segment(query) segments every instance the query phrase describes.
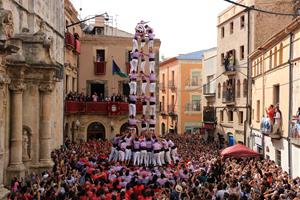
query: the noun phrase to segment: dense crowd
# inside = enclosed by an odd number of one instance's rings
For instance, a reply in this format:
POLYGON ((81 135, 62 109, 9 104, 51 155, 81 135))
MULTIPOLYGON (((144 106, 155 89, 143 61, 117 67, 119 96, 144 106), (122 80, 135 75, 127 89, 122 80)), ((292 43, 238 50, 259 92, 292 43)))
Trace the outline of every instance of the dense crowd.
POLYGON ((271 160, 262 160, 258 158, 238 159, 230 158, 222 159, 219 155, 219 148, 216 142, 207 142, 200 134, 196 135, 167 135, 166 137, 174 142, 178 149, 179 162, 155 167, 133 166, 132 163, 122 164, 118 162, 109 162, 108 157, 112 146, 109 141, 93 141, 78 143, 66 142, 64 146, 52 153, 54 164, 52 171, 46 171, 39 175, 33 173, 23 179, 13 179, 11 183, 11 192, 10 199, 22 199, 26 200, 37 199, 49 200, 56 199, 90 200, 133 199, 141 200, 164 199, 177 199, 224 200, 247 199, 252 200, 269 199, 274 200, 279 199, 300 200, 300 178, 293 179, 271 160))
POLYGON ((128 98, 119 94, 115 95, 114 93, 112 96, 104 96, 102 93, 98 94, 95 92, 91 95, 84 95, 84 93, 72 92, 70 92, 66 95, 65 100, 69 101, 86 102, 110 102, 108 101, 117 102, 127 102, 127 100, 128 98))

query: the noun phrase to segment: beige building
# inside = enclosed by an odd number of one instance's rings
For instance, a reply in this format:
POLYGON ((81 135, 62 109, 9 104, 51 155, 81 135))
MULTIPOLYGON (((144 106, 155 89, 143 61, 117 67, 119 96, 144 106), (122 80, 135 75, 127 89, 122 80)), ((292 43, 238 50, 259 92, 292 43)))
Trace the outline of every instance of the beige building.
POLYGON ((293 177, 300 176, 300 164, 299 160, 300 148, 300 132, 296 128, 296 124, 298 117, 294 117, 300 105, 299 99, 300 95, 300 80, 299 82, 300 74, 300 54, 299 50, 300 46, 300 27, 298 23, 299 17, 260 46, 250 56, 252 79, 252 107, 253 109, 251 133, 251 146, 255 149, 261 148, 265 157, 273 160, 286 171, 289 171, 293 177), (271 105, 279 104, 281 112, 280 122, 282 122, 281 126, 281 130, 277 135, 275 132, 277 123, 273 123, 272 127, 273 131, 269 132, 261 128, 263 117, 267 117, 266 109, 271 105))
POLYGON ((63 1, 40 1, 36 5, 31 1, 19 1, 5 0, 0 3, 1 20, 0 35, 1 40, 0 89, 0 199, 6 195, 2 190, 2 184, 8 182, 12 176, 23 176, 30 171, 39 171, 51 168, 52 164, 50 154, 53 149, 58 147, 62 144, 63 98, 63 54, 64 36, 63 13, 64 5, 63 1))
POLYGON ((159 97, 160 105, 160 114, 159 121, 161 134, 170 133, 184 134, 185 133, 195 133, 200 131, 202 127, 201 97, 202 95, 202 58, 204 51, 198 51, 196 52, 190 53, 171 58, 160 63, 159 81, 160 87, 159 97))
MULTIPOLYGON (((98 96, 109 97, 120 94, 124 97, 129 94, 129 78, 123 78, 117 75, 113 75, 112 70, 112 61, 114 60, 120 68, 122 72, 127 73, 129 72, 130 51, 132 50, 132 41, 133 35, 124 31, 112 27, 107 24, 104 17, 100 17, 91 22, 88 27, 82 35, 80 39, 81 45, 81 51, 79 61, 78 92, 85 95, 92 96, 96 92, 98 96)), ((66 120, 64 125, 65 135, 71 136, 74 139, 80 139, 85 140, 93 138, 101 138, 109 139, 113 138, 115 134, 126 129, 128 125, 128 103, 124 102, 65 102, 65 110, 66 120)), ((158 74, 160 40, 156 39, 154 45, 154 50, 156 54, 156 73, 158 74)), ((136 113, 141 115, 141 104, 138 104, 136 113)), ((141 84, 139 81, 138 86, 138 94, 140 94, 141 84)), ((141 130, 140 125, 137 130, 141 130)), ((142 117, 140 115, 136 118, 142 117)))
POLYGON ((205 51, 203 57, 202 82, 203 86, 203 96, 202 101, 203 103, 201 104, 202 108, 203 116, 203 127, 205 128, 207 137, 208 136, 213 136, 215 128, 216 122, 216 113, 215 109, 216 93, 216 84, 217 76, 216 78, 217 70, 217 48, 212 48, 212 49, 205 51))
MULTIPOLYGON (((248 95, 248 65, 247 63, 248 53, 255 49, 279 29, 283 27, 292 20, 292 16, 284 16, 270 15, 258 12, 245 10, 243 7, 233 5, 228 8, 219 14, 218 19, 217 60, 217 71, 216 76, 219 77, 216 82, 217 88, 217 92, 216 103, 218 123, 216 132, 224 135, 231 145, 238 142, 249 144, 250 139, 249 136, 245 137, 248 125, 247 118, 250 117, 250 98, 247 103, 248 95)), ((293 0, 275 0, 271 2, 268 0, 240 0, 237 2, 245 5, 277 12, 294 13, 293 0)))

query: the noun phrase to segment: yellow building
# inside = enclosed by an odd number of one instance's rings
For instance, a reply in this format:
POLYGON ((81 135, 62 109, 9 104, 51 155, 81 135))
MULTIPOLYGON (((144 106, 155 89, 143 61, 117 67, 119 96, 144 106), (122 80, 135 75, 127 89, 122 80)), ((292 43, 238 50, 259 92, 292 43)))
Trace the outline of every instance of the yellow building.
MULTIPOLYGON (((299 90, 300 86, 300 50, 300 26, 298 22, 300 18, 299 17, 281 31, 273 36, 259 47, 250 55, 252 78, 252 105, 253 111, 252 115, 251 142, 254 149, 262 148, 266 158, 272 159, 286 171, 290 171, 293 177, 300 176, 300 163, 299 159, 300 149, 300 138, 299 133, 293 131, 295 127, 295 121, 292 117, 296 115, 300 102, 299 100, 300 94, 299 90), (267 117, 266 109, 271 105, 279 104, 279 108, 281 112, 280 118, 282 122, 281 131, 277 134, 275 133, 276 127, 276 122, 272 127, 273 131, 269 132, 261 128, 262 117, 267 117)), ((271 117, 267 118, 272 121, 271 117)))
POLYGON ((198 51, 191 53, 177 56, 160 63, 160 70, 159 74, 160 90, 159 96, 160 104, 160 115, 159 119, 160 131, 162 135, 166 133, 176 133, 180 134, 187 133, 195 133, 201 130, 202 124, 201 102, 202 90, 202 59, 204 51, 198 51))

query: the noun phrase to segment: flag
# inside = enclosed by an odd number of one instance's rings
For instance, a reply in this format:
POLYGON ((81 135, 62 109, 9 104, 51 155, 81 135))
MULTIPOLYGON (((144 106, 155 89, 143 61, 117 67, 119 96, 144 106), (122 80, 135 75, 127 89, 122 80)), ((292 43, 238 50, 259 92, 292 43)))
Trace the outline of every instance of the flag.
POLYGON ((125 72, 124 74, 113 59, 112 64, 112 70, 113 76, 115 74, 119 75, 119 76, 124 78, 128 78, 128 76, 125 72))

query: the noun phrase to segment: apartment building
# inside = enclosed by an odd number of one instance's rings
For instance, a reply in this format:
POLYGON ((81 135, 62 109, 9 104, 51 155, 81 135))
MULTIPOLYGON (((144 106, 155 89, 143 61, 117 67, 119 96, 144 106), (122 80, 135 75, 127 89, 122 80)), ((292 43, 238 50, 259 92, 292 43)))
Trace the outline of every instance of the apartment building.
MULTIPOLYGON (((248 91, 251 87, 248 81, 248 53, 254 50, 272 35, 277 30, 283 27, 292 20, 292 16, 284 16, 270 15, 258 12, 246 10, 242 7, 233 5, 228 8, 219 14, 217 27, 218 31, 217 46, 217 74, 218 78, 216 81, 217 88, 216 107, 218 122, 216 132, 223 135, 230 145, 237 143, 245 143, 249 145, 250 139, 249 135, 246 136, 248 124, 247 120, 250 116, 250 109, 249 105, 251 100, 248 91)), ((271 2, 266 0, 239 0, 238 3, 249 6, 254 6, 257 8, 267 9, 271 11, 294 13, 293 0, 276 0, 271 2)))
POLYGON ((299 113, 298 109, 300 105, 299 99, 300 95, 300 54, 299 50, 300 46, 300 26, 298 23, 299 17, 260 46, 250 55, 250 59, 252 76, 252 103, 253 113, 251 121, 251 146, 255 149, 264 153, 265 158, 272 159, 280 166, 294 177, 300 176, 300 163, 299 159, 300 149, 299 113), (278 106, 280 113, 273 115, 270 111, 270 105, 278 106))
POLYGON ((195 133, 201 131, 202 125, 201 99, 202 95, 202 59, 204 51, 199 51, 177 56, 164 61, 160 65, 159 79, 160 87, 159 99, 160 103, 160 115, 159 119, 160 131, 162 135, 166 133, 175 133, 179 134, 188 133, 195 133))

